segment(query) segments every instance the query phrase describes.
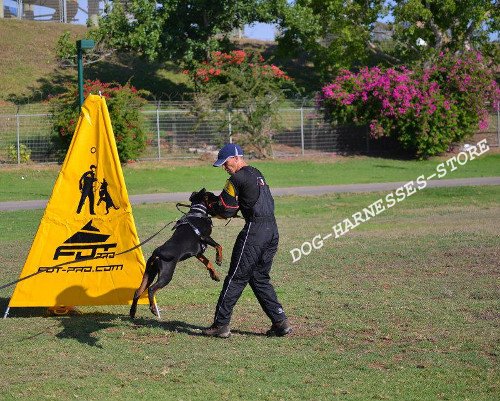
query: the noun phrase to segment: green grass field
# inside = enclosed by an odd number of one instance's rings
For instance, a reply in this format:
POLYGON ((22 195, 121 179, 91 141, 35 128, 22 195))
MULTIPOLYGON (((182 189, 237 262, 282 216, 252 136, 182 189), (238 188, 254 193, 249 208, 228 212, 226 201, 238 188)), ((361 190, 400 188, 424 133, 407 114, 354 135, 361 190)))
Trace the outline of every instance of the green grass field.
MULTIPOLYGON (((420 174, 429 174, 435 171, 437 165, 447 159, 442 157, 424 161, 405 161, 368 157, 336 157, 306 160, 290 160, 252 161, 264 174, 272 187, 304 186, 407 181, 416 179, 420 174)), ((208 189, 216 190, 222 187, 227 175, 224 170, 211 167, 211 159, 203 161, 197 160, 157 163, 144 162, 123 166, 124 174, 129 194, 133 194, 194 191, 204 186, 208 189)), ((60 167, 56 165, 37 165, 22 167, 7 167, 0 169, 0 201, 38 199, 47 199, 50 195, 60 167)), ((486 177, 500 176, 500 153, 490 153, 470 161, 456 170, 447 174, 444 178, 486 177)))
MULTIPOLYGON (((137 321, 130 322, 127 307, 81 307, 82 316, 42 318, 44 309, 13 309, 9 318, 1 321, 0 335, 2 376, 0 389, 1 399, 44 399, 127 400, 131 399, 204 400, 499 400, 499 376, 500 335, 499 326, 500 186, 425 189, 338 239, 330 239, 323 247, 293 264, 289 251, 319 233, 327 234, 333 225, 386 194, 344 194, 316 197, 282 197, 275 199, 281 240, 271 276, 296 332, 290 338, 265 338, 269 323, 248 288, 235 308, 232 324, 233 336, 227 340, 201 337, 198 328, 210 324, 221 284, 211 281, 200 263, 190 260, 179 265, 171 284, 157 294, 162 311, 162 321, 155 320, 145 306, 139 306, 137 321)), ((18 277, 43 211, 0 212, 0 231, 2 283, 18 277)), ((134 213, 140 238, 145 238, 178 215, 173 204, 134 206, 134 213)), ((226 259, 219 271, 226 273, 232 243, 242 223, 234 220, 226 227, 218 220, 212 236, 224 246, 226 259)), ((145 256, 163 241, 157 237, 143 248, 145 256)), ((0 290, 2 313, 12 289, 0 290)), ((417 168, 407 179, 421 173, 417 168)), ((206 252, 214 260, 213 249, 206 252)))

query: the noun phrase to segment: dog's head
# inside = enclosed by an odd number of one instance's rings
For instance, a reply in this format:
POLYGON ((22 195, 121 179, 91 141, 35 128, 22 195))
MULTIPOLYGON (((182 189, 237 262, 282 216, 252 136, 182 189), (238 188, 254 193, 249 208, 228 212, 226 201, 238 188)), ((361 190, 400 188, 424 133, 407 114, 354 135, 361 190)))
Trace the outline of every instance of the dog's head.
POLYGON ((193 204, 203 204, 208 207, 211 204, 218 201, 218 197, 213 193, 209 191, 208 191, 204 188, 197 192, 192 192, 191 197, 190 195, 189 201, 193 204))
POLYGON ((205 197, 207 193, 206 189, 204 188, 203 188, 197 192, 192 192, 191 196, 190 196, 189 200, 192 204, 201 203, 205 203, 205 197))

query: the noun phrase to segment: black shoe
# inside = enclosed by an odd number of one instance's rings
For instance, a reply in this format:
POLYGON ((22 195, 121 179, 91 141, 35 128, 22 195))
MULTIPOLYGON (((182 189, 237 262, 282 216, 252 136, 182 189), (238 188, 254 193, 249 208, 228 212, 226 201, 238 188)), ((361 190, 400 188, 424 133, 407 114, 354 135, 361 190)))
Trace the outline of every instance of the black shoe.
POLYGON ((214 324, 210 327, 202 330, 202 334, 206 336, 209 336, 222 338, 226 338, 230 337, 231 333, 230 330, 229 325, 220 325, 214 324))
POLYGON ((267 331, 266 335, 271 337, 272 336, 276 336, 280 337, 292 333, 292 328, 289 323, 287 319, 280 321, 272 324, 271 328, 267 331))

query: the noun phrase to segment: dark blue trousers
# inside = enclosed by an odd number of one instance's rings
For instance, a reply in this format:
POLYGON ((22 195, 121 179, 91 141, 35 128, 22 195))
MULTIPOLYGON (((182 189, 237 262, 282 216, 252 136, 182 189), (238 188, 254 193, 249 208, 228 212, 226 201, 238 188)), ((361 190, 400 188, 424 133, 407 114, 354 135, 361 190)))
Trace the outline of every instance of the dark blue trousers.
POLYGON ((232 253, 230 268, 224 282, 216 308, 214 322, 217 326, 229 324, 234 307, 246 285, 249 284, 263 310, 273 323, 284 320, 286 316, 281 305, 278 300, 273 286, 270 281, 270 274, 273 258, 277 251, 279 239, 278 229, 275 222, 247 222, 237 238, 232 253))

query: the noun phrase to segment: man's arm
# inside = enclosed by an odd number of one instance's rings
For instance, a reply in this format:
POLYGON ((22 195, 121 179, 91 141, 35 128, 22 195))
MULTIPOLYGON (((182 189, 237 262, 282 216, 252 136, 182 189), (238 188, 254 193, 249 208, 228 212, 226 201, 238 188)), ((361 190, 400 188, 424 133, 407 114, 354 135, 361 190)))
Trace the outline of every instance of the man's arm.
POLYGON ((239 207, 237 191, 230 178, 228 179, 225 186, 223 190, 219 196, 209 195, 207 201, 207 206, 209 214, 215 217, 225 219, 233 217, 238 213, 239 207))

